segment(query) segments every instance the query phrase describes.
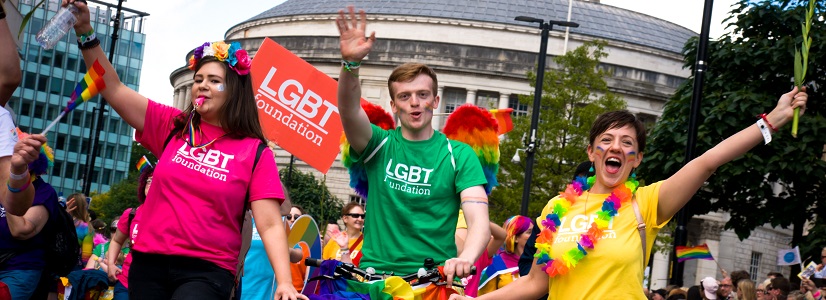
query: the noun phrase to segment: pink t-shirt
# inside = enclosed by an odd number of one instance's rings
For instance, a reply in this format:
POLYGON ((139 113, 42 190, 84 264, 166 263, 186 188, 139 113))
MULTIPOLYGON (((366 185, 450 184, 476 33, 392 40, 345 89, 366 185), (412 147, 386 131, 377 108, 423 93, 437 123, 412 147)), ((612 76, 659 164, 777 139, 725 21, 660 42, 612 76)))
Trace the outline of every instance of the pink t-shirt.
POLYGON ((153 153, 159 160, 154 172, 152 185, 145 201, 138 213, 143 224, 134 239, 133 249, 143 253, 184 256, 203 259, 235 273, 241 242, 241 230, 245 197, 248 191, 250 201, 274 199, 282 203, 284 196, 272 151, 268 147, 263 151, 253 173, 253 164, 260 141, 254 138, 239 139, 225 136, 222 128, 202 122, 200 126, 202 134, 195 142, 201 145, 216 138, 215 142, 201 149, 192 147, 176 134, 164 149, 164 142, 173 129, 173 119, 181 114, 180 110, 149 100, 143 131, 136 131, 136 140, 153 153))
POLYGON ((483 269, 492 263, 492 258, 489 254, 486 248, 474 264, 476 268, 476 273, 472 275, 467 277, 467 282, 465 285, 465 293, 467 296, 476 297, 477 295, 483 269))
MULTIPOLYGON (((137 210, 135 216, 130 224, 128 224, 129 216, 133 208, 127 208, 124 212, 119 220, 123 220, 123 222, 119 221, 117 229, 122 233, 126 235, 128 240, 132 240, 137 232, 138 222, 137 210), (132 228, 127 228, 128 225, 132 228)), ((128 288, 128 275, 129 269, 131 265, 132 259, 131 251, 124 256, 124 261, 122 265, 122 272, 117 277, 118 281, 125 287, 128 288)))

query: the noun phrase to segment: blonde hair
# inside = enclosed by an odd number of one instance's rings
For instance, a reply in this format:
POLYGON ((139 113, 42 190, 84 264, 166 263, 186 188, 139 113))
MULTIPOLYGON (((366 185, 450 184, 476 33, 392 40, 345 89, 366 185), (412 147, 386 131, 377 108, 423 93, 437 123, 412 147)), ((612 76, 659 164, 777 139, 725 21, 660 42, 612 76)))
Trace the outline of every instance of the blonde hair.
POLYGON ((88 211, 88 205, 86 201, 86 196, 82 193, 75 193, 67 197, 67 201, 74 199, 75 201, 76 209, 71 212, 71 214, 74 218, 83 222, 90 222, 90 217, 88 211))
POLYGON ((741 279, 737 284, 737 295, 739 300, 756 300, 756 292, 755 283, 748 279, 741 279))

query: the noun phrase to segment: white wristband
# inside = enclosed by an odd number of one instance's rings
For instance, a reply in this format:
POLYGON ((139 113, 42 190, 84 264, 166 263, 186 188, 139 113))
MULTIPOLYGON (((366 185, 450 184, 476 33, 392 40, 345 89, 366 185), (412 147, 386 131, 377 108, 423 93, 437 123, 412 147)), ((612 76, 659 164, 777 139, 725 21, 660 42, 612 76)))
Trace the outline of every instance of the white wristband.
POLYGON ((21 174, 15 174, 14 172, 10 172, 10 179, 15 180, 20 180, 27 179, 29 176, 28 172, 28 168, 21 174))
POLYGON ((764 144, 768 144, 772 141, 771 130, 762 118, 758 119, 756 123, 761 132, 762 135, 764 139, 764 144))

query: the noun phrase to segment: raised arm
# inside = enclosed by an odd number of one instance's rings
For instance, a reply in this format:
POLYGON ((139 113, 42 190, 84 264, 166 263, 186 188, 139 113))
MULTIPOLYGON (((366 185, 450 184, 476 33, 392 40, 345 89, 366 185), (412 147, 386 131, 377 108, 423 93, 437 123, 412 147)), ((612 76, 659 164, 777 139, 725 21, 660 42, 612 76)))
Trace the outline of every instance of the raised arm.
MULTIPOLYGON (((87 68, 91 67, 96 59, 105 70, 104 80, 106 87, 100 93, 122 118, 131 126, 139 131, 143 131, 144 122, 148 103, 148 99, 125 85, 121 82, 116 71, 100 46, 96 46, 81 50, 87 68)), ((72 0, 63 0, 63 6, 70 5, 75 5, 79 10, 77 17, 77 23, 73 26, 77 35, 88 33, 93 29, 90 23, 90 14, 85 2, 72 0)))
MULTIPOLYGON (((728 138, 684 166, 676 173, 663 182, 660 188, 657 220, 660 224, 671 218, 677 211, 683 207, 718 167, 739 157, 763 141, 761 131, 756 124, 752 124, 728 138)), ((769 123, 779 129, 793 118, 794 108, 801 107, 801 115, 803 114, 808 96, 804 91, 800 93, 796 87, 792 91, 781 96, 776 107, 767 116, 769 123)))
MULTIPOLYGON (((0 106, 5 106, 15 90, 22 80, 22 73, 20 67, 20 61, 17 49, 11 34, 7 21, 4 18, 0 20, 0 106)), ((1 3, 0 5, 0 13, 3 9, 1 3)))
MULTIPOLYGON (((361 90, 358 75, 360 69, 351 67, 347 68, 342 67, 338 82, 338 106, 345 134, 352 148, 360 154, 366 147, 372 135, 372 129, 369 119, 360 104, 361 90)), ((353 6, 349 6, 349 19, 342 9, 335 21, 340 34, 340 43, 342 59, 347 62, 360 64, 370 51, 375 40, 375 32, 371 33, 369 38, 365 38, 366 22, 366 13, 360 9, 358 19, 353 6)))
POLYGON ((497 224, 489 221, 489 229, 491 233, 491 237, 488 243, 486 248, 488 253, 488 256, 491 257, 496 254, 496 253, 503 245, 507 237, 507 231, 497 224))

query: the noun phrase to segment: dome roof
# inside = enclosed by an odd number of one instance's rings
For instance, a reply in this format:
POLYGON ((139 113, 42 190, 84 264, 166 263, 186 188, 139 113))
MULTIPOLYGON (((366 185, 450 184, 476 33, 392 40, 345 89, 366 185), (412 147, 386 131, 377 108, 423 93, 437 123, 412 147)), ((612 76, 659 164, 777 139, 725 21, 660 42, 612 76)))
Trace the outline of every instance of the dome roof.
MULTIPOLYGON (((513 20, 517 16, 527 16, 550 20, 566 20, 568 4, 567 0, 420 0, 352 0, 347 2, 323 0, 289 0, 242 23, 269 18, 300 15, 327 14, 336 13, 349 2, 371 14, 418 16, 500 23, 536 27, 531 24, 513 20)), ((573 4, 571 20, 580 24, 580 27, 571 29, 572 33, 605 39, 622 41, 677 53, 681 53, 684 44, 690 37, 698 35, 691 30, 667 21, 643 14, 603 4, 576 0, 573 4)), ((565 30, 557 26, 556 30, 565 30)))

